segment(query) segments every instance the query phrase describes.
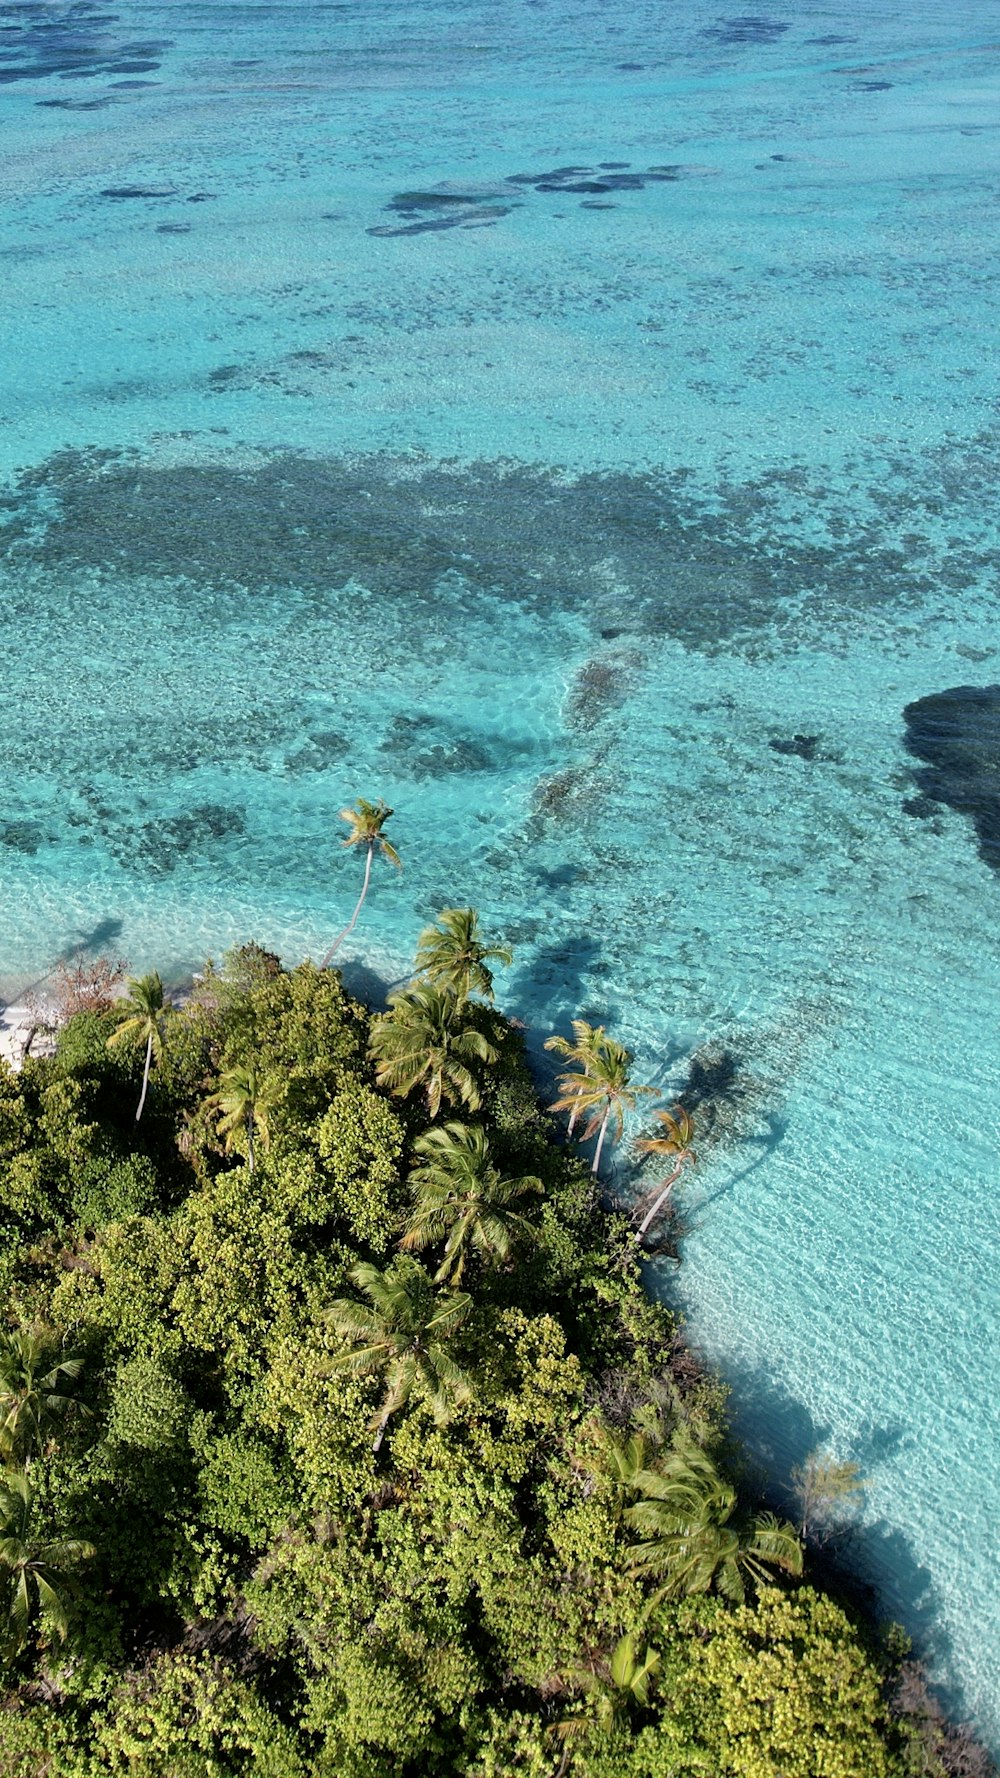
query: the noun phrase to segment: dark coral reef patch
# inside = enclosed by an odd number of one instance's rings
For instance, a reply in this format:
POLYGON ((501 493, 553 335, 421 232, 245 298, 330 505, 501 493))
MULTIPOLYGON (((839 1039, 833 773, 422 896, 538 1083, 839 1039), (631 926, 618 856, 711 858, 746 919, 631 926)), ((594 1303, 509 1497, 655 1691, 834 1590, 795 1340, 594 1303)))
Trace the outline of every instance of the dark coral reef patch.
POLYGON ((919 818, 927 819, 927 801, 946 805, 971 818, 977 836, 980 856, 993 870, 1000 871, 1000 684, 979 687, 959 686, 935 693, 909 704, 903 712, 907 726, 906 747, 923 764, 913 772, 921 796, 907 800, 906 811, 919 818))

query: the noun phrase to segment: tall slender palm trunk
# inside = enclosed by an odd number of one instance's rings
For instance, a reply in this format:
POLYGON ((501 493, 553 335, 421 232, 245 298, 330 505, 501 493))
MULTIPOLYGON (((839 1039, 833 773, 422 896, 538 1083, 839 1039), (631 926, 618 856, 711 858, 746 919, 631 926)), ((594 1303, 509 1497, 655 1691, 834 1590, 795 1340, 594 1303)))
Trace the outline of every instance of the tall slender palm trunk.
POLYGON ((369 842, 362 889, 350 921, 339 934, 323 958, 320 967, 326 968, 342 942, 353 930, 359 916, 368 891, 374 853, 374 844, 369 842))
POLYGON ((390 1416, 390 1411, 386 1410, 382 1415, 379 1421, 372 1447, 373 1453, 377 1453, 379 1451, 384 1438, 390 1416))
POLYGON ((592 1165, 592 1172, 595 1176, 599 1171, 601 1156, 612 1108, 609 1101, 602 1121, 592 1165))
POLYGON ((675 1168, 668 1178, 662 1182, 662 1187, 655 1200, 639 1227, 634 1237, 636 1244, 642 1244, 645 1234, 665 1201, 673 1185, 681 1173, 686 1156, 681 1156, 675 1168))
POLYGON ((253 1172, 255 1163, 254 1144, 254 1123, 252 1111, 248 1111, 246 1128, 247 1132, 248 1159, 250 1172, 253 1172))
POLYGON ((140 1120, 145 1102, 150 1074, 153 1043, 153 1035, 151 1030, 147 1039, 147 1041, 143 1079, 141 1095, 135 1117, 136 1123, 140 1120))

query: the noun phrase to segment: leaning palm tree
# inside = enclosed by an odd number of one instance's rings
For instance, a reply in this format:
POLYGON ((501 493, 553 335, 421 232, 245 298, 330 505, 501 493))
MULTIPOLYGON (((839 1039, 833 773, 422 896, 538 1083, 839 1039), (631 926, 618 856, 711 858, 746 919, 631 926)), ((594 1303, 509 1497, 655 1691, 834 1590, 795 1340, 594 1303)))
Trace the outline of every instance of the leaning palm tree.
POLYGON ((382 1371, 387 1389, 371 1425, 375 1433, 372 1450, 379 1451, 389 1419, 418 1390, 429 1403, 436 1425, 446 1424, 457 1408, 473 1398, 473 1384, 447 1350, 448 1343, 469 1315, 473 1301, 466 1292, 437 1292, 421 1263, 401 1255, 384 1271, 362 1261, 351 1268, 350 1278, 368 1298, 371 1308, 350 1299, 338 1299, 326 1313, 345 1350, 330 1361, 330 1369, 360 1376, 382 1371))
POLYGON ((479 915, 473 908, 445 908, 439 915, 436 923, 425 928, 419 936, 415 962, 417 975, 452 992, 462 1002, 475 992, 489 1002, 493 1003, 493 975, 488 965, 494 961, 509 967, 513 953, 505 946, 486 946, 479 937, 479 915))
POLYGON ((69 1625, 64 1576, 78 1564, 96 1554, 92 1545, 79 1538, 40 1540, 32 1532, 34 1493, 26 1475, 13 1473, 0 1480, 0 1607, 6 1619, 6 1639, 13 1653, 25 1647, 32 1618, 38 1608, 44 1608, 60 1637, 64 1639, 69 1625))
POLYGON ((141 978, 130 978, 128 982, 129 995, 115 1003, 114 1011, 118 1020, 118 1027, 107 1040, 108 1049, 145 1043, 146 1051, 141 1095, 135 1116, 137 1123, 142 1115, 153 1061, 160 1062, 163 1049, 163 1025, 165 1013, 163 985, 158 974, 154 972, 141 978))
POLYGON ((734 1603, 744 1603, 747 1585, 772 1581, 771 1569, 778 1568, 796 1576, 802 1574, 802 1547, 793 1527, 767 1512, 753 1515, 738 1510, 736 1491, 723 1479, 711 1457, 682 1429, 675 1436, 672 1450, 662 1457, 655 1468, 641 1472, 632 1484, 639 1496, 623 1517, 642 1537, 628 1552, 633 1571, 664 1579, 650 1606, 665 1595, 676 1597, 715 1590, 734 1603))
POLYGON ((667 1178, 661 1181, 657 1196, 638 1227, 634 1239, 641 1246, 646 1233, 687 1162, 694 1163, 696 1157, 690 1145, 694 1130, 692 1119, 684 1108, 678 1104, 672 1113, 657 1109, 654 1114, 663 1127, 663 1135, 635 1140, 634 1147, 641 1153, 676 1157, 676 1163, 667 1178))
POLYGON ((591 1064, 605 1040, 605 1027, 590 1025, 586 1020, 578 1019, 571 1022, 574 1035, 574 1042, 556 1034, 545 1041, 545 1048, 563 1057, 572 1066, 558 1076, 561 1096, 550 1109, 569 1112, 568 1134, 572 1135, 577 1118, 584 1107, 582 1096, 591 1068, 591 1064))
POLYGON ((538 1177, 503 1178, 491 1162, 486 1134, 482 1126, 451 1122, 429 1130, 414 1142, 414 1151, 424 1163, 411 1171, 409 1178, 415 1194, 401 1243, 403 1248, 420 1250, 444 1241, 444 1253, 434 1281, 459 1283, 470 1249, 487 1261, 506 1261, 516 1237, 524 1234, 531 1225, 511 1207, 528 1194, 543 1191, 538 1177))
POLYGON ((378 1084, 403 1097, 423 1086, 431 1119, 437 1117, 443 1099, 475 1111, 481 1104, 481 1090, 474 1065, 495 1062, 498 1053, 483 1034, 463 1021, 463 1009, 454 994, 429 984, 415 984, 390 996, 390 1010, 373 1021, 368 1049, 375 1062, 378 1084))
POLYGON ((598 1174, 605 1140, 610 1126, 615 1141, 622 1135, 625 1113, 634 1109, 640 1095, 653 1094, 656 1090, 648 1085, 633 1086, 630 1082, 631 1052, 598 1027, 590 1046, 585 1073, 561 1077, 568 1084, 550 1109, 556 1111, 570 1109, 572 1113, 587 1115, 587 1121, 580 1140, 587 1141, 596 1136, 597 1141, 591 1171, 598 1174))
POLYGON ((82 1407, 65 1389, 65 1385, 76 1382, 83 1368, 83 1358, 70 1354, 60 1358, 57 1337, 51 1332, 16 1329, 0 1333, 0 1460, 7 1464, 26 1463, 32 1453, 41 1449, 51 1425, 75 1406, 82 1407))
POLYGON ((218 1132, 224 1136, 227 1150, 231 1149, 240 1134, 245 1139, 250 1172, 254 1171, 256 1143, 265 1149, 270 1146, 271 1134, 269 1118, 283 1097, 283 1085, 273 1076, 259 1075, 255 1064, 234 1065, 222 1073, 219 1090, 207 1100, 208 1106, 219 1113, 218 1132))
POLYGON ((393 815, 393 810, 381 798, 376 804, 359 797, 354 806, 340 811, 340 818, 348 824, 350 832, 342 844, 349 848, 361 845, 367 850, 362 889, 350 920, 338 935, 322 959, 321 968, 327 966, 343 941, 354 929, 368 892, 373 861, 376 851, 398 869, 402 869, 402 862, 395 848, 382 832, 385 822, 393 815))

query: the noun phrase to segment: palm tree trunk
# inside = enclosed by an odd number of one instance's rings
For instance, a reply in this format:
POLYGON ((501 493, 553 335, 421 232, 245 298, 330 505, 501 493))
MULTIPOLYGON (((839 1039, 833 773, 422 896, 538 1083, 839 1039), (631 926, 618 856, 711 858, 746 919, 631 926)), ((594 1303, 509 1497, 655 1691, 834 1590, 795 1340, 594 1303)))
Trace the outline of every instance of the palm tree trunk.
POLYGON ((147 1040, 146 1054, 142 1087, 140 1099, 136 1113, 135 1120, 137 1124, 141 1117, 146 1097, 150 1073, 153 1041, 153 1035, 151 1030, 147 1040))
POLYGON ((635 1243, 641 1245, 648 1229, 667 1197, 673 1185, 681 1173, 685 1157, 681 1156, 671 1176, 662 1183, 662 1187, 653 1204, 640 1225, 634 1237, 635 1243))
POLYGON ((249 1169, 252 1174, 254 1169, 254 1138, 253 1115, 252 1111, 248 1109, 247 1120, 247 1136, 249 1169))
POLYGON ((369 843, 362 890, 350 920, 337 937, 323 958, 320 967, 326 968, 342 942, 352 931, 357 921, 368 891, 375 845, 369 843))
POLYGON ((377 1453, 383 1441, 385 1433, 390 1416, 391 1410, 387 1410, 383 1414, 378 1424, 374 1441, 372 1447, 373 1453, 377 1453))
POLYGON ((609 1101, 601 1125, 596 1148, 592 1165, 592 1171, 594 1175, 598 1174, 603 1146, 611 1112, 611 1105, 609 1101))

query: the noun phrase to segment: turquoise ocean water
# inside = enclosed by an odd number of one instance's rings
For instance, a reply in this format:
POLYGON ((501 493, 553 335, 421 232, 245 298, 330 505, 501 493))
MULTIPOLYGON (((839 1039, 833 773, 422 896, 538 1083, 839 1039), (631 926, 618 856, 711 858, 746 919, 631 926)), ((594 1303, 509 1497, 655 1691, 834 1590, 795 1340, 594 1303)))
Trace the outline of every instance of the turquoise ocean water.
POLYGON ((856 1557, 930 1655, 950 1703, 1000 1745, 1000 1444, 996 1429, 1000 1116, 996 699, 953 697, 935 764, 907 750, 904 709, 920 698, 996 682, 1000 9, 994 0, 909 5, 817 0, 746 14, 708 0, 356 0, 352 3, 0 3, 0 671, 2 986, 13 997, 65 955, 110 949, 178 976, 251 933, 292 957, 323 949, 349 910, 357 872, 340 850, 336 810, 359 793, 387 797, 406 870, 379 875, 352 954, 353 981, 399 973, 421 925, 444 901, 473 901, 518 950, 501 996, 540 1041, 578 1012, 610 1022, 669 1100, 695 1077, 702 1156, 686 1195, 683 1297, 694 1335, 734 1380, 741 1428, 778 1483, 817 1441, 859 1461, 870 1479, 856 1557))

